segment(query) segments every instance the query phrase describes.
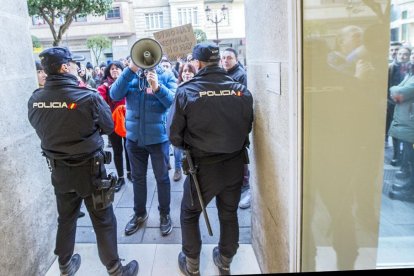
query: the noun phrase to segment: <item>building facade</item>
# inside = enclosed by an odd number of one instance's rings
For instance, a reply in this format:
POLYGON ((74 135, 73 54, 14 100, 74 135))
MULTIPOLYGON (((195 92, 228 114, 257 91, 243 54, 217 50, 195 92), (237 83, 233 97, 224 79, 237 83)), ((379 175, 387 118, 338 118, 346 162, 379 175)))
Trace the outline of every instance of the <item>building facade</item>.
MULTIPOLYGON (((64 35, 61 44, 63 46, 68 46, 74 53, 85 57, 85 60, 94 61, 91 51, 86 46, 86 41, 90 36, 101 35, 110 38, 112 42, 112 46, 104 51, 101 61, 123 58, 129 55, 132 44, 138 39, 146 37, 153 37, 154 32, 191 23, 194 29, 200 30, 206 34, 206 39, 212 41, 217 39, 216 35, 219 34, 219 44, 221 48, 233 47, 238 51, 243 63, 245 58, 244 5, 244 0, 226 0, 222 1, 202 0, 158 0, 154 1, 132 0, 114 0, 112 8, 105 16, 95 16, 77 17, 64 35), (208 6, 211 11, 211 18, 214 19, 216 14, 221 21, 216 24, 208 20, 205 10, 208 6), (226 8, 224 14, 221 10, 224 4, 226 8)), ((52 46, 52 38, 49 26, 41 17, 32 16, 30 29, 31 34, 39 39, 43 49, 52 46)))
POLYGON ((393 1, 391 17, 391 41, 400 41, 410 46, 414 46, 414 0, 400 0, 398 1, 393 1))

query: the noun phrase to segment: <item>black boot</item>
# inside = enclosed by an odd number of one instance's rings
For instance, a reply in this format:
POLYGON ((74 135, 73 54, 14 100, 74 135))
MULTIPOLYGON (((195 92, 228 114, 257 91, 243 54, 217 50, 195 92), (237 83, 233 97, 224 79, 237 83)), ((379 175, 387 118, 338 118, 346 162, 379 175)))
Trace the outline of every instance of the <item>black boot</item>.
POLYGON ((108 274, 111 276, 135 276, 138 274, 139 266, 137 261, 134 260, 130 262, 127 265, 123 266, 122 265, 120 261, 116 263, 113 267, 108 270, 108 274))
POLYGON ((115 186, 115 192, 121 191, 120 190, 125 183, 125 181, 124 177, 119 177, 115 186))
POLYGON ((199 267, 199 258, 195 259, 189 258, 182 252, 180 252, 178 257, 178 261, 179 267, 182 273, 187 276, 200 276, 199 267))
POLYGON ((412 165, 412 161, 410 161, 410 157, 409 150, 404 150, 403 148, 402 156, 402 160, 400 170, 395 173, 395 177, 398 179, 405 179, 411 176, 413 164, 412 165))
POLYGON ((81 262, 81 258, 79 254, 74 254, 68 262, 69 263, 67 263, 63 265, 59 264, 59 268, 61 273, 61 276, 73 276, 78 270, 80 266, 81 262))
POLYGON ((402 192, 400 191, 407 192, 412 192, 414 195, 414 185, 412 181, 404 182, 400 181, 395 183, 392 185, 392 191, 397 192, 402 192))
POLYGON ((392 187, 391 191, 389 193, 389 197, 392 199, 404 201, 410 201, 410 202, 414 201, 414 185, 411 181, 406 183, 398 184, 394 184, 392 187))
POLYGON ((400 170, 398 170, 395 174, 395 178, 400 179, 408 179, 406 178, 410 177, 410 172, 408 168, 404 168, 403 165, 400 170))
POLYGON ((222 275, 230 275, 230 266, 232 259, 233 258, 228 258, 220 254, 218 246, 213 249, 213 259, 214 263, 218 268, 221 276, 222 275))
POLYGON ((401 141, 395 138, 392 138, 393 146, 393 157, 390 163, 393 166, 399 166, 401 163, 401 151, 400 147, 401 141))

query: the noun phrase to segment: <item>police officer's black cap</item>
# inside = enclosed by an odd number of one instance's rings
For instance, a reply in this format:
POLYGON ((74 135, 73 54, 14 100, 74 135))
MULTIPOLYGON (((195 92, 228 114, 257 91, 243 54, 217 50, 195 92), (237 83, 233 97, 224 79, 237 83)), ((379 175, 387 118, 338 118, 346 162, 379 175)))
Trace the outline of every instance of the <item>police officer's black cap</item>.
POLYGON ((192 58, 200 61, 207 62, 216 62, 220 60, 220 55, 218 46, 214 44, 210 43, 200 43, 196 45, 193 47, 192 58))
POLYGON ((53 47, 42 51, 39 55, 40 60, 41 58, 42 64, 63 64, 68 63, 68 62, 73 60, 73 58, 71 53, 68 48, 62 47, 53 47))

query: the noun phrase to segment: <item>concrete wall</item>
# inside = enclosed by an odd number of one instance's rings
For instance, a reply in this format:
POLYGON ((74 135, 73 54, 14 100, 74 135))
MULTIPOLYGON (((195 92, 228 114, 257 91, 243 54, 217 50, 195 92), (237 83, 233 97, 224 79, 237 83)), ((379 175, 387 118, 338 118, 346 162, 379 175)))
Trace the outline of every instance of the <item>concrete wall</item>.
POLYGON ((0 73, 2 106, 0 113, 0 176, 0 275, 44 275, 47 270, 54 260, 53 252, 56 223, 56 210, 53 192, 46 164, 40 153, 39 140, 30 125, 27 118, 27 102, 32 92, 36 87, 36 76, 28 24, 27 5, 25 0, 17 0, 12 3, 7 0, 0 0, 0 38, 0 58, 1 62, 0 73))
POLYGON ((252 201, 252 244, 263 273, 272 272, 276 273, 297 271, 296 261, 297 251, 296 240, 300 237, 297 230, 299 211, 297 181, 298 171, 298 141, 299 134, 297 124, 298 110, 297 69, 298 65, 295 34, 301 34, 295 29, 296 7, 295 1, 285 0, 265 0, 261 1, 245 0, 246 26, 246 47, 248 82, 248 86, 254 97, 255 119, 252 136, 251 157, 251 179, 252 201))

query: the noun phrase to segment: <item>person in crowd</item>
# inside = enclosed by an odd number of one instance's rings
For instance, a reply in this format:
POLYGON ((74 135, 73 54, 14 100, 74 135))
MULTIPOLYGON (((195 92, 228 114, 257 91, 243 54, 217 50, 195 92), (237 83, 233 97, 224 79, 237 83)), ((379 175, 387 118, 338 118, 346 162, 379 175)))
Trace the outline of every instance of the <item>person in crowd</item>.
MULTIPOLYGON (((413 111, 414 101, 414 79, 413 68, 410 66, 408 73, 405 77, 402 82, 397 85, 390 87, 390 95, 395 103, 395 109, 392 123, 389 131, 389 135, 399 140, 403 143, 403 158, 410 173, 404 178, 409 178, 405 183, 398 182, 393 184, 389 196, 392 198, 404 200, 410 199, 410 200, 414 198, 414 148, 413 150, 414 142, 414 121, 413 119, 414 115, 413 111)), ((401 49, 399 51, 400 54, 401 49)))
MULTIPOLYGON (((238 60, 238 55, 236 51, 232 48, 228 48, 223 51, 221 58, 221 65, 234 80, 246 86, 247 86, 247 77, 246 72, 240 64, 238 60)), ((242 209, 246 209, 250 207, 251 198, 251 194, 249 180, 250 173, 249 169, 248 164, 244 164, 244 177, 242 189, 243 196, 241 202, 240 200, 239 207, 242 209)))
POLYGON ((246 86, 247 86, 247 77, 246 72, 243 67, 242 67, 238 61, 238 55, 236 51, 232 48, 226 48, 222 54, 221 60, 222 66, 233 79, 238 82, 246 86))
POLYGON ((78 69, 70 51, 66 48, 54 47, 45 50, 39 55, 43 67, 48 76, 44 87, 35 91, 28 101, 28 116, 30 123, 40 138, 42 151, 47 160, 55 193, 58 213, 58 225, 56 239, 55 253, 58 257, 59 268, 62 275, 74 275, 80 266, 81 258, 79 254, 74 254, 77 218, 83 201, 89 213, 96 236, 100 261, 105 265, 109 275, 138 275, 138 261, 132 261, 125 266, 121 264, 117 248, 117 230, 116 221, 111 200, 102 200, 111 197, 111 189, 98 190, 97 186, 101 184, 107 177, 104 164, 105 160, 102 148, 103 144, 102 134, 110 134, 113 130, 113 123, 109 107, 97 93, 85 87, 79 87, 77 79, 78 69), (44 108, 45 105, 50 105, 52 101, 56 106, 53 108, 44 108), (55 104, 60 102, 60 108, 55 104))
POLYGON ((143 70, 131 62, 128 68, 124 70, 113 84, 110 90, 110 97, 114 100, 120 100, 126 97, 126 146, 131 166, 134 195, 134 215, 125 228, 125 234, 130 235, 138 231, 139 227, 149 217, 146 209, 147 195, 147 178, 148 156, 150 158, 157 185, 160 219, 160 230, 162 235, 169 235, 172 230, 172 223, 170 215, 171 188, 168 171, 169 149, 169 143, 165 126, 167 113, 173 100, 177 86, 176 79, 172 73, 164 70, 158 65, 153 70, 143 70))
POLYGON ((129 62, 130 56, 128 56, 124 58, 120 58, 119 60, 122 64, 124 68, 124 69, 129 66, 129 62))
POLYGON ((199 61, 194 58, 193 59, 193 54, 191 53, 189 53, 186 58, 186 62, 187 62, 193 65, 198 72, 200 66, 199 64, 199 61))
POLYGON ((101 84, 101 79, 102 81, 103 74, 101 74, 101 71, 99 66, 95 66, 94 69, 93 78, 97 87, 101 84))
POLYGON ((91 88, 96 88, 96 84, 92 77, 92 75, 90 75, 85 65, 81 64, 80 63, 79 72, 78 70, 78 75, 83 83, 84 83, 86 87, 91 88))
POLYGON ((389 57, 388 59, 389 63, 396 61, 398 51, 402 45, 402 43, 401 42, 393 41, 391 43, 390 41, 389 53, 389 57))
POLYGON ((173 67, 173 71, 177 73, 173 73, 176 74, 178 80, 179 72, 179 71, 181 67, 185 62, 186 64, 186 58, 178 57, 177 56, 176 61, 173 67))
MULTIPOLYGON (((409 60, 411 53, 411 49, 407 47, 401 47, 398 51, 397 56, 394 62, 389 65, 388 86, 387 102, 386 125, 386 144, 388 141, 388 136, 390 127, 393 120, 395 105, 396 107, 396 103, 391 95, 390 88, 399 84, 405 77, 407 73, 410 66, 409 60)), ((391 166, 398 166, 402 165, 401 171, 408 169, 407 164, 401 165, 402 160, 401 143, 398 138, 391 135, 392 139, 393 149, 393 156, 390 162, 391 166)))
MULTIPOLYGON (((112 132, 108 137, 111 142, 112 148, 113 150, 115 167, 117 172, 118 178, 115 188, 115 191, 118 192, 122 187, 125 184, 124 171, 123 153, 125 150, 125 158, 126 162, 127 176, 130 181, 132 180, 131 175, 131 171, 130 164, 127 151, 125 147, 126 139, 122 137, 115 132, 112 132)), ((124 69, 123 64, 119 61, 113 61, 106 67, 102 81, 102 83, 97 89, 98 91, 110 108, 112 113, 120 105, 125 105, 125 97, 118 101, 112 100, 109 92, 113 84, 120 75, 124 69)))
POLYGON ((173 73, 176 78, 178 78, 178 72, 173 69, 175 68, 173 68, 171 63, 166 57, 161 60, 161 65, 164 69, 165 70, 173 73))
POLYGON ((45 84, 47 75, 44 70, 43 66, 42 66, 40 61, 35 61, 35 63, 37 74, 37 79, 39 88, 43 88, 45 84))
POLYGON ((94 68, 91 62, 89 61, 86 62, 86 66, 85 66, 87 71, 92 75, 92 73, 94 69, 94 68))
MULTIPOLYGON (((185 63, 180 67, 178 77, 177 84, 180 85, 192 79, 196 73, 196 69, 195 68, 192 64, 188 63, 185 63)), ((182 160, 183 154, 182 149, 181 149, 177 147, 173 146, 174 150, 175 170, 173 178, 174 181, 178 181, 181 180, 182 176, 182 160)))
MULTIPOLYGON (((200 70, 193 78, 179 86, 168 120, 170 142, 175 146, 190 151, 193 162, 197 168, 197 177, 200 185, 201 195, 206 205, 215 197, 220 225, 220 235, 218 247, 213 249, 213 259, 221 274, 229 274, 231 261, 237 251, 239 238, 239 231, 237 211, 241 195, 241 188, 243 180, 243 168, 247 158, 246 153, 246 148, 253 121, 253 99, 251 94, 245 86, 235 81, 219 66, 220 56, 219 49, 215 44, 207 43, 201 43, 194 46, 192 56, 199 62, 200 70), (221 93, 228 90, 230 93, 221 93)), ((182 250, 178 257, 178 264, 181 271, 185 275, 199 275, 199 262, 201 247, 201 239, 199 225, 199 220, 202 209, 196 191, 193 177, 187 176, 184 183, 184 192, 181 204, 181 212, 180 216, 182 236, 182 250)))
POLYGON ((102 62, 99 66, 99 71, 97 70, 96 69, 97 73, 94 80, 95 80, 96 86, 98 86, 102 83, 102 79, 104 75, 105 69, 107 66, 108 65, 104 62, 102 62))

